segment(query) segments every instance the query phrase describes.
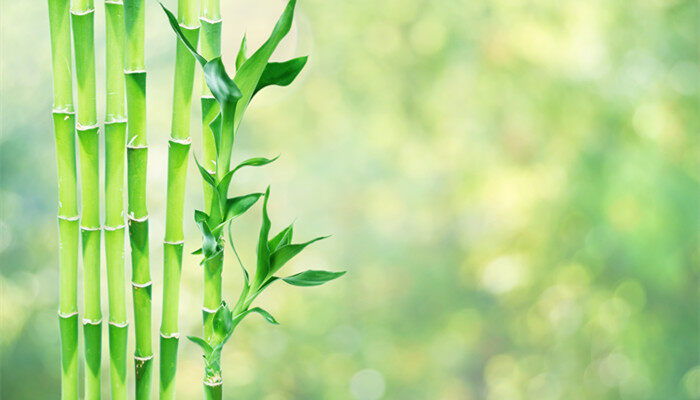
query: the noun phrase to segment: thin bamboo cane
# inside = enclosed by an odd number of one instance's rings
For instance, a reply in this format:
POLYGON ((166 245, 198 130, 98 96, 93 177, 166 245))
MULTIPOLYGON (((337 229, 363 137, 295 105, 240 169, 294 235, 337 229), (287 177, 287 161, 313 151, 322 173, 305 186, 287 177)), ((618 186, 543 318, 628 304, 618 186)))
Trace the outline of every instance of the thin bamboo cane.
POLYGON ((136 399, 150 399, 152 395, 152 367, 153 355, 151 339, 151 314, 152 284, 150 276, 149 257, 148 214, 146 200, 147 158, 146 115, 146 92, 145 47, 145 5, 143 0, 124 0, 124 14, 126 41, 125 75, 127 106, 127 170, 128 192, 128 214, 132 264, 132 277, 136 346, 135 351, 136 399))
MULTIPOLYGON (((205 59, 209 60, 221 56, 221 38, 222 20, 220 10, 220 0, 202 0, 200 19, 201 23, 200 38, 200 53, 205 59)), ((212 173, 215 172, 216 151, 213 133, 209 125, 220 111, 219 106, 206 83, 201 72, 202 89, 200 98, 202 113, 202 135, 203 157, 202 166, 212 173)), ((203 183, 205 210, 209 210, 211 204, 212 190, 208 184, 203 183)))
POLYGON ((78 134, 82 191, 81 196, 82 209, 81 228, 84 289, 84 310, 83 325, 85 340, 85 399, 99 399, 101 395, 101 336, 102 320, 100 300, 100 256, 101 232, 99 202, 99 128, 97 124, 94 43, 94 4, 92 0, 74 0, 71 6, 71 15, 75 58, 78 101, 76 130, 78 134))
POLYGON ((71 60, 70 0, 48 0, 51 43, 53 79, 53 119, 58 171, 58 217, 59 239, 59 320, 61 343, 61 361, 62 367, 61 400, 78 400, 78 319, 77 296, 77 274, 79 243, 79 218, 77 200, 77 182, 75 136, 75 117, 73 107, 71 60))
POLYGON ((106 93, 105 146, 106 164, 105 173, 105 244, 108 287, 109 322, 110 384, 111 400, 127 399, 127 387, 126 383, 127 365, 126 349, 127 345, 128 327, 126 315, 126 288, 124 264, 124 238, 125 234, 123 193, 125 164, 126 124, 124 66, 124 15, 123 2, 116 0, 105 0, 106 49, 106 93))
MULTIPOLYGON (((193 91, 194 69, 194 61, 188 49, 177 39, 176 52, 171 136, 169 140, 166 221, 164 244, 163 296, 162 319, 160 333, 160 399, 174 399, 179 337, 178 319, 179 315, 179 295, 183 247, 184 243, 183 228, 184 199, 189 151, 191 143, 190 131, 191 100, 193 91)), ((196 0, 179 0, 178 5, 178 21, 183 31, 196 46, 199 31, 196 0)))

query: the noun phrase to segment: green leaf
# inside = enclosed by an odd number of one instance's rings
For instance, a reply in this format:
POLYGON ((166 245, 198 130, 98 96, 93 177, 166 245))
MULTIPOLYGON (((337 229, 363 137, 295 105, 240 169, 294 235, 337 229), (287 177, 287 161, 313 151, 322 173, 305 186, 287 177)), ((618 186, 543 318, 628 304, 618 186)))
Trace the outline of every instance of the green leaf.
POLYGON ((201 165, 198 161, 195 155, 194 157, 195 161, 201 176, 207 184, 208 183, 212 188, 216 189, 217 186, 216 183, 214 176, 201 165))
POLYGON ((281 86, 289 86, 299 74, 307 62, 308 56, 295 58, 284 62, 272 62, 268 63, 254 91, 253 96, 262 89, 268 86, 274 85, 281 86))
POLYGON ((180 27, 176 17, 161 3, 160 4, 166 15, 172 28, 181 41, 183 42, 188 49, 201 65, 204 66, 208 61, 198 53, 193 45, 191 44, 182 31, 180 27))
POLYGON ((242 97, 242 93, 226 72, 225 67, 220 57, 217 57, 206 63, 203 67, 206 82, 213 95, 220 104, 222 109, 235 105, 238 100, 242 97))
POLYGON ((233 173, 242 168, 248 166, 263 166, 271 163, 278 159, 279 155, 273 158, 257 157, 251 158, 242 162, 235 167, 230 173, 233 173))
POLYGON ((258 200, 258 199, 264 195, 263 193, 253 193, 247 195, 239 196, 227 199, 226 208, 227 206, 226 220, 229 221, 243 214, 255 204, 258 200))
POLYGON ((202 252, 206 258, 209 258, 216 253, 217 249, 217 242, 207 222, 209 216, 205 213, 199 210, 195 210, 195 221, 199 228, 201 232, 203 237, 202 252))
POLYGON ((278 271, 285 263, 298 254, 309 245, 317 241, 327 238, 328 236, 321 237, 318 237, 307 242, 298 244, 288 244, 280 247, 271 254, 270 259, 270 266, 269 275, 271 275, 278 271))
POLYGON ((217 310, 213 318, 212 325, 214 331, 217 336, 222 339, 226 337, 233 329, 233 325, 232 312, 228 308, 225 303, 222 303, 220 307, 217 310))
POLYGON ((254 283, 254 286, 260 285, 267 277, 270 269, 270 250, 268 246, 268 237, 271 224, 267 211, 267 206, 270 190, 269 185, 264 195, 264 199, 262 211, 262 219, 257 250, 257 265, 254 283))
POLYGON ((240 123, 243 114, 254 93, 260 79, 268 63, 269 59, 279 43, 287 34, 291 28, 296 0, 289 0, 285 9, 281 15, 269 37, 265 43, 249 58, 244 62, 238 70, 234 78, 235 82, 241 90, 242 96, 241 101, 235 112, 234 123, 234 129, 236 129, 240 123))
POLYGON ((345 271, 335 272, 319 270, 308 270, 282 279, 287 283, 296 286, 304 286, 304 287, 321 285, 327 282, 338 278, 345 274, 345 271))
POLYGON ((236 68, 236 70, 240 69, 241 65, 247 60, 246 51, 247 53, 247 42, 246 35, 244 34, 236 58, 235 64, 236 68))
POLYGON ((235 248, 234 243, 232 238, 231 227, 233 225, 229 225, 228 229, 228 233, 229 243, 235 255, 244 275, 244 290, 247 296, 247 291, 249 287, 249 275, 240 258, 235 248))
POLYGON ((268 246, 271 251, 275 251, 281 246, 291 243, 292 238, 293 234, 293 223, 286 228, 281 231, 274 237, 269 241, 268 246))
POLYGON ((220 145, 222 125, 222 118, 221 113, 218 113, 214 119, 210 122, 209 126, 212 132, 214 139, 216 153, 218 154, 220 150, 220 145))
POLYGON ((187 336, 188 339, 199 346, 204 352, 205 353, 205 357, 209 357, 213 349, 205 340, 199 337, 193 336, 187 336))
POLYGON ((198 255, 202 254, 202 249, 201 247, 191 253, 193 255, 198 255))
POLYGON ((259 307, 255 307, 244 312, 243 318, 247 314, 252 313, 257 313, 262 316, 265 320, 271 324, 275 325, 279 324, 271 314, 265 310, 259 307))

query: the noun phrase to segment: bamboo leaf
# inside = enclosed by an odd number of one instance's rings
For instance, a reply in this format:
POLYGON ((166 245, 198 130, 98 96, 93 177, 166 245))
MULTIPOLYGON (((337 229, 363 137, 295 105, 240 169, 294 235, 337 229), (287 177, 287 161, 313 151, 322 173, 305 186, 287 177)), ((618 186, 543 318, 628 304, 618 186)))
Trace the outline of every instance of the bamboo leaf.
POLYGON ((213 119, 209 125, 210 128, 214 137, 214 140, 216 153, 218 156, 220 149, 220 145, 222 126, 222 118, 221 113, 218 113, 214 119, 213 119))
POLYGON ((296 0, 289 0, 285 9, 278 20, 274 28, 266 42, 249 58, 244 62, 238 70, 234 78, 235 83, 240 88, 242 95, 241 102, 236 110, 234 120, 234 130, 239 125, 243 114, 254 93, 254 92, 272 54, 280 42, 287 34, 291 28, 296 0))
POLYGON ((236 58, 235 64, 236 66, 236 70, 240 69, 241 65, 247 60, 246 51, 247 53, 247 42, 246 35, 244 34, 236 58))
POLYGON ((281 231, 274 237, 269 241, 268 246, 272 252, 276 250, 281 246, 291 243, 292 238, 293 234, 293 223, 286 228, 281 231))
POLYGON ((308 270, 282 279, 287 283, 296 286, 301 286, 305 287, 322 285, 327 282, 338 278, 345 274, 345 271, 336 272, 319 270, 308 270))
POLYGON ((193 45, 191 44, 182 31, 180 27, 176 17, 161 3, 160 4, 164 12, 165 12, 171 27, 179 38, 200 64, 204 67, 207 62, 207 60, 198 53, 193 45))
POLYGON ((208 358, 211 353, 213 349, 205 340, 199 337, 193 336, 187 336, 188 339, 192 342, 199 346, 204 352, 206 357, 208 358))
POLYGON ((199 210, 195 210, 195 221, 199 228, 201 232, 203 237, 202 252, 205 257, 209 258, 216 253, 217 247, 217 243, 216 239, 212 233, 207 222, 209 216, 205 213, 199 210))
POLYGON ((259 307, 255 307, 247 311, 247 315, 249 313, 257 313, 262 316, 265 320, 271 324, 275 325, 279 324, 271 314, 265 310, 259 307))
POLYGON ((229 243, 238 261, 240 267, 241 267, 244 277, 244 290, 247 296, 247 291, 249 287, 249 275, 240 258, 235 248, 234 243, 232 238, 231 227, 233 225, 229 225, 228 229, 228 233, 229 243))
POLYGON ((270 266, 269 275, 273 274, 279 270, 285 263, 298 254, 309 245, 317 241, 327 238, 328 236, 321 237, 318 237, 304 243, 296 244, 289 244, 281 246, 272 253, 270 257, 270 266))
POLYGON ((236 102, 242 97, 242 93, 234 82, 226 72, 225 67, 220 57, 217 57, 206 63, 203 67, 205 78, 207 85, 216 99, 220 103, 222 109, 235 106, 236 102))
POLYGON ((257 251, 257 265, 254 284, 256 286, 262 283, 267 278, 270 268, 270 250, 268 246, 268 237, 271 223, 267 211, 267 205, 269 197, 270 188, 268 187, 265 193, 262 211, 262 220, 257 251))
POLYGON ((279 158, 279 154, 277 157, 271 158, 257 157, 251 158, 242 162, 235 167, 230 173, 234 173, 238 170, 244 167, 249 166, 263 166, 271 163, 275 161, 279 158))
POLYGON ((194 156, 195 162, 202 177, 205 181, 207 183, 213 188, 216 189, 217 185, 214 176, 201 165, 198 161, 196 157, 197 156, 194 156))
POLYGON ((258 199, 264 195, 263 193, 254 193, 250 194, 227 199, 227 221, 228 221, 241 215, 253 206, 258 200, 258 199))
POLYGON ((268 63, 254 91, 253 96, 262 89, 268 86, 274 85, 281 86, 289 86, 299 74, 307 62, 308 56, 295 58, 284 62, 272 62, 268 63))
POLYGON ((212 324, 214 332, 216 333, 219 338, 223 339, 232 331, 233 327, 233 319, 232 313, 226 305, 227 304, 223 303, 217 310, 213 318, 212 324))

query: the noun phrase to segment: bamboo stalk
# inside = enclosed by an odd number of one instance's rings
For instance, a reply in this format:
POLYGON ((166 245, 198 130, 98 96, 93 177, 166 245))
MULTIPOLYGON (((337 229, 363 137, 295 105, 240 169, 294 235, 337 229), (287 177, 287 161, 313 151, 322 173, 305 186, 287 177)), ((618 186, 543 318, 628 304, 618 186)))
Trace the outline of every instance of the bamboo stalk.
POLYGON ((124 0, 124 16, 126 40, 125 77, 127 105, 127 166, 129 234, 131 247, 132 269, 132 280, 136 345, 135 349, 136 399, 150 399, 152 395, 152 367, 153 355, 151 339, 151 314, 152 284, 150 276, 149 258, 148 215, 146 200, 147 158, 146 115, 146 92, 145 47, 145 5, 143 0, 124 0))
POLYGON ((123 190, 124 182, 126 130, 125 85, 123 70, 124 66, 124 14, 123 3, 118 0, 105 0, 106 53, 106 93, 105 146, 106 164, 105 173, 105 244, 108 287, 109 321, 110 385, 111 400, 127 399, 127 388, 126 384, 127 362, 126 352, 128 331, 126 312, 126 288, 124 264, 124 238, 125 232, 123 190))
POLYGON ((100 300, 100 256, 101 232, 99 202, 99 128, 97 124, 94 43, 94 0, 73 0, 71 7, 71 16, 74 44, 78 101, 76 129, 78 133, 82 190, 81 195, 82 210, 81 227, 84 289, 84 310, 83 325, 85 340, 85 399, 99 399, 101 395, 101 334, 102 320, 100 300))
MULTIPOLYGON (((179 340, 179 330, 178 326, 180 281, 184 240, 183 225, 184 199, 189 151, 191 143, 190 128, 191 103, 194 75, 194 61, 188 49, 177 39, 176 50, 171 136, 169 140, 166 221, 164 244, 163 296, 162 319, 160 333, 160 399, 175 399, 175 383, 177 368, 177 356, 179 340)), ((185 34, 196 46, 199 30, 196 0, 179 0, 178 5, 178 23, 185 34)))
POLYGON ((59 240, 59 307, 58 311, 61 343, 61 400, 78 400, 78 319, 77 296, 77 276, 79 241, 79 219, 77 199, 77 182, 75 136, 75 117, 73 107, 71 59, 72 60, 70 23, 70 0, 48 0, 51 43, 53 79, 53 110, 52 114, 56 149, 58 177, 58 218, 59 240))
MULTIPOLYGON (((200 42, 200 54, 208 60, 221 56, 221 34, 222 22, 219 0, 202 0, 200 19, 201 23, 200 42)), ((204 264, 204 282, 203 321, 204 336, 207 340, 213 335, 212 322, 213 316, 222 301, 222 284, 223 256, 204 264)), ((220 107, 211 92, 202 74, 202 88, 200 100, 202 111, 202 129, 203 165, 211 174, 216 174, 216 148, 214 136, 210 124, 220 112, 220 107)), ((212 197, 212 187, 206 183, 203 183, 203 190, 205 206, 205 210, 210 210, 212 197)), ((215 387, 205 385, 206 392, 215 387)))
MULTIPOLYGON (((202 0, 200 19, 201 23, 200 38, 200 53, 205 59, 209 60, 221 56, 221 38, 222 20, 220 10, 220 0, 202 0)), ((210 125, 220 110, 219 106, 206 83, 201 72, 202 89, 200 98, 202 114, 202 135, 203 157, 202 166, 213 174, 215 170, 216 152, 214 137, 210 125)), ((203 183, 205 210, 209 210, 211 204, 212 190, 208 184, 203 183)))

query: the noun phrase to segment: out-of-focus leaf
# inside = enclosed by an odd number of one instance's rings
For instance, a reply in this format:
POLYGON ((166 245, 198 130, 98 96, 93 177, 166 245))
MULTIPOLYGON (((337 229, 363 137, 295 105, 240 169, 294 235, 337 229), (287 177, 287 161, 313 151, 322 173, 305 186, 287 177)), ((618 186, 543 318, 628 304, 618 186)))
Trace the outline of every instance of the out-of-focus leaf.
POLYGON ((338 278, 347 273, 344 271, 335 272, 319 270, 308 270, 282 279, 286 282, 295 286, 317 286, 338 278))
POLYGON ((289 86, 299 74, 307 62, 308 56, 295 58, 284 62, 269 62, 259 80, 257 86, 254 91, 253 96, 262 89, 268 86, 274 85, 281 86, 289 86))
POLYGON ((235 63, 236 67, 236 70, 240 69, 241 65, 247 60, 246 52, 247 54, 247 39, 245 34, 244 34, 237 54, 235 63))
POLYGON ((296 0, 289 0, 285 9, 281 15, 267 41, 252 55, 244 62, 238 70, 234 78, 235 82, 241 90, 242 96, 241 101, 236 110, 234 120, 234 129, 236 129, 240 123, 243 114, 257 86, 261 76, 266 67, 270 57, 281 40, 284 38, 291 28, 296 0))
POLYGON ((274 252, 276 250, 281 246, 291 243, 292 238, 293 234, 293 223, 281 231, 274 237, 269 241, 268 246, 270 250, 274 252))
POLYGON ((298 244, 288 244, 280 247, 271 254, 270 259, 270 266, 269 275, 271 275, 278 271, 285 263, 298 254, 309 245, 317 241, 327 238, 328 236, 321 236, 323 237, 318 237, 307 242, 298 244))

